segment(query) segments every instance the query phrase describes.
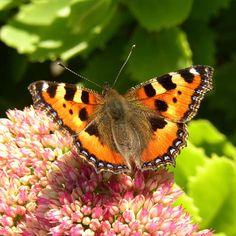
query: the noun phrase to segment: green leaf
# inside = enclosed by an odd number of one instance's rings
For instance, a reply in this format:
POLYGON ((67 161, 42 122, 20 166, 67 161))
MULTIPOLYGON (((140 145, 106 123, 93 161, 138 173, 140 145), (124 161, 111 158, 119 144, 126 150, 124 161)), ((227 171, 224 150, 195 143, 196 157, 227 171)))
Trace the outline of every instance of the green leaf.
POLYGON ((44 1, 34 1, 28 4, 22 5, 19 10, 19 13, 17 14, 15 19, 20 23, 22 24, 29 25, 47 26, 51 25, 56 18, 61 17, 66 17, 69 15, 70 9, 70 5, 69 5, 67 0, 59 0, 61 1, 55 0, 48 0, 44 1))
POLYGON ((15 18, 19 23, 27 25, 33 25, 37 26, 48 25, 52 24, 55 19, 59 17, 64 17, 68 16, 69 12, 69 5, 67 0, 61 0, 59 1, 55 0, 52 0, 48 1, 34 1, 28 4, 25 4, 20 7, 19 12, 16 16, 15 18))
POLYGON ((81 33, 89 29, 93 28, 94 32, 99 31, 99 26, 109 14, 109 11, 111 11, 113 7, 112 6, 112 1, 110 0, 93 0, 85 1, 77 0, 72 3, 71 8, 71 12, 69 18, 69 23, 70 25, 76 33, 81 33))
MULTIPOLYGON (((121 60, 124 49, 124 45, 121 44, 122 39, 115 39, 112 43, 107 46, 105 50, 98 52, 91 57, 88 63, 86 69, 81 73, 90 79, 91 80, 96 82, 102 86, 103 86, 104 82, 108 82, 111 86, 113 83, 115 78, 121 64, 122 64, 122 60, 121 60)), ((97 89, 97 87, 90 83, 86 81, 84 81, 84 85, 93 89, 97 89)), ((120 84, 123 80, 126 82, 124 79, 124 73, 122 73, 117 83, 117 85, 121 85, 120 84)))
POLYGON ((0 32, 0 37, 2 41, 3 41, 9 46, 17 49, 18 53, 22 54, 23 53, 33 53, 33 52, 35 49, 35 45, 39 42, 39 38, 38 35, 34 34, 28 30, 19 28, 18 25, 18 23, 14 22, 12 22, 8 25, 3 26, 0 32))
POLYGON ((217 0, 211 1, 199 0, 195 0, 193 3, 192 10, 190 16, 192 19, 196 19, 202 21, 206 21, 210 18, 214 16, 218 15, 221 9, 229 7, 231 0, 217 0))
POLYGON ((223 155, 233 159, 236 160, 236 148, 229 142, 225 136, 225 135, 221 134, 209 121, 205 120, 196 120, 198 121, 194 121, 190 122, 189 126, 189 139, 194 145, 203 147, 208 156, 211 156, 212 153, 215 153, 221 156, 223 155))
MULTIPOLYGON (((88 50, 85 51, 85 55, 86 55, 91 52, 94 48, 103 48, 107 45, 106 44, 110 38, 114 37, 114 36, 120 28, 123 29, 125 25, 127 25, 131 19, 130 20, 130 16, 126 14, 127 13, 123 11, 117 7, 118 6, 114 4, 110 7, 109 11, 103 21, 95 27, 95 32, 92 28, 90 35, 91 33, 88 50)), ((124 41, 122 39, 121 43, 122 47, 124 45, 124 41)), ((116 38, 118 38, 117 35, 116 38)))
POLYGON ((224 233, 214 233, 214 236, 228 236, 224 233))
POLYGON ((184 33, 179 29, 174 27, 157 33, 149 33, 142 29, 138 28, 130 41, 130 45, 136 44, 136 47, 132 56, 127 66, 127 69, 131 75, 134 80, 141 82, 161 74, 170 72, 173 70, 186 67, 191 65, 191 51, 189 47, 188 42, 184 33))
POLYGON ((49 5, 47 1, 35 1, 29 4, 23 5, 19 8, 19 12, 7 25, 3 26, 0 32, 0 36, 3 41, 9 46, 16 48, 20 54, 24 53, 33 54, 36 50, 39 45, 43 46, 43 43, 49 45, 50 43, 50 47, 54 49, 61 45, 61 42, 52 38, 48 39, 47 42, 42 42, 43 34, 45 35, 46 29, 50 27, 51 31, 56 30, 53 28, 55 25, 55 21, 60 15, 59 13, 65 8, 68 1, 64 0, 60 1, 52 0, 49 5))
MULTIPOLYGON (((216 231, 221 232, 225 231, 227 235, 232 235, 232 236, 236 235, 236 226, 235 228, 236 222, 236 216, 235 218, 236 212, 236 205, 235 201, 236 197, 236 178, 234 173, 234 176, 230 176, 232 177, 232 187, 229 187, 230 191, 230 192, 222 205, 221 208, 220 212, 216 215, 213 222, 212 221, 212 226, 216 231)), ((235 164, 234 162, 234 168, 236 165, 235 164)))
POLYGON ((193 54, 193 60, 194 64, 209 65, 214 65, 215 63, 215 55, 216 51, 215 42, 215 34, 212 29, 207 26, 206 24, 202 23, 201 22, 201 27, 199 27, 199 21, 195 20, 188 20, 185 25, 184 30, 185 28, 186 32, 193 54))
POLYGON ((215 156, 213 159, 209 159, 204 166, 198 168, 197 174, 189 180, 189 188, 188 195, 193 198, 194 204, 198 207, 201 218, 204 219, 201 224, 201 228, 212 228, 218 232, 225 232, 229 235, 235 235, 236 231, 235 225, 236 221, 235 214, 236 216, 236 187, 236 172, 235 163, 232 161, 225 158, 219 158, 215 156))
POLYGON ((148 30, 158 30, 175 26, 183 22, 188 16, 190 12, 192 4, 192 0, 177 0, 179 1, 171 0, 148 0, 144 1, 140 0, 130 0, 128 1, 123 1, 129 8, 132 13, 142 26, 148 30))
POLYGON ((8 10, 21 4, 22 4, 22 0, 1 0, 0 3, 0 11, 3 10, 8 10))
POLYGON ((217 68, 215 72, 214 81, 214 92, 210 98, 210 102, 209 117, 220 129, 229 134, 233 135, 236 129, 235 116, 236 118, 236 111, 233 107, 233 102, 235 101, 236 73, 236 53, 230 62, 228 62, 217 68))
POLYGON ((175 177, 175 181, 186 193, 188 190, 188 182, 190 177, 196 175, 198 166, 202 166, 204 165, 207 158, 207 157, 202 148, 198 148, 191 144, 191 142, 188 142, 188 146, 182 150, 180 155, 177 157, 176 162, 176 168, 174 169, 175 177))
POLYGON ((230 7, 227 9, 222 10, 216 24, 215 25, 213 29, 215 32, 217 43, 217 48, 218 54, 217 52, 218 58, 219 56, 221 61, 223 56, 223 58, 227 58, 229 57, 233 59, 233 55, 235 55, 236 51, 236 43, 235 45, 236 39, 236 34, 234 30, 231 30, 236 28, 236 21, 231 19, 235 19, 236 5, 236 1, 231 1, 230 7))
MULTIPOLYGON (((48 59, 54 60, 59 57, 66 60, 80 53, 81 54, 92 50, 97 47, 102 47, 106 41, 110 39, 117 30, 127 19, 114 3, 112 4, 106 12, 100 13, 100 8, 94 8, 92 12, 94 15, 99 14, 95 16, 92 22, 86 23, 88 21, 81 20, 80 15, 77 15, 78 23, 76 23, 76 16, 74 12, 70 20, 70 3, 66 0, 58 1, 54 0, 50 1, 44 1, 36 1, 21 7, 18 14, 6 25, 2 27, 0 34, 1 39, 8 45, 17 49, 19 53, 25 53, 29 54, 32 61, 42 61, 48 59), (84 30, 81 32, 76 32, 79 28, 84 30), (50 14, 45 14, 45 12, 50 12, 50 14)), ((84 15, 88 14, 88 16, 92 13, 89 7, 84 15)), ((80 1, 81 5, 84 1, 80 1)))

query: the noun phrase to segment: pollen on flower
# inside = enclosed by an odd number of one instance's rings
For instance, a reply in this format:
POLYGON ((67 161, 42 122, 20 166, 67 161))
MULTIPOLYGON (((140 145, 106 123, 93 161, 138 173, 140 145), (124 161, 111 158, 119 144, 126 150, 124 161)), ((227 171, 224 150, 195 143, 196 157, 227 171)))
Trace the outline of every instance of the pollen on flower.
POLYGON ((105 235, 111 236, 116 235, 152 235, 213 235, 210 230, 197 232, 197 225, 193 224, 190 217, 181 206, 172 206, 175 201, 181 194, 181 190, 173 186, 173 175, 165 170, 143 172, 136 170, 132 176, 124 174, 115 175, 105 173, 97 174, 93 168, 79 158, 74 147, 70 135, 59 133, 59 127, 48 118, 44 112, 35 110, 32 108, 28 108, 23 111, 16 110, 8 111, 8 119, 0 119, 0 231, 0 235, 105 235))

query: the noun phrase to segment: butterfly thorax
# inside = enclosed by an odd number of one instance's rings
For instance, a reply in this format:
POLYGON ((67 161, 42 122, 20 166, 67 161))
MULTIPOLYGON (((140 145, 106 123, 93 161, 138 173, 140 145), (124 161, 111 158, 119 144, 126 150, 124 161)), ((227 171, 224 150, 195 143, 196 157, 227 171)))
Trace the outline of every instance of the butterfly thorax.
POLYGON ((104 97, 105 101, 104 105, 105 111, 109 117, 115 121, 121 120, 119 121, 121 121, 125 119, 129 109, 128 103, 126 99, 115 90, 111 88, 107 88, 104 97))

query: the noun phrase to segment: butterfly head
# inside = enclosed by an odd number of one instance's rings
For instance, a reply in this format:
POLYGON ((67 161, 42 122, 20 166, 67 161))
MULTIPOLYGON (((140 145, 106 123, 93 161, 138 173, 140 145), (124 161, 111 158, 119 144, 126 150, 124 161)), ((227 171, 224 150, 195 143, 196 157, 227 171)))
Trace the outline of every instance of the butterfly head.
POLYGON ((107 80, 106 82, 105 80, 103 87, 102 95, 105 96, 109 93, 109 91, 113 90, 112 89, 112 88, 107 80))

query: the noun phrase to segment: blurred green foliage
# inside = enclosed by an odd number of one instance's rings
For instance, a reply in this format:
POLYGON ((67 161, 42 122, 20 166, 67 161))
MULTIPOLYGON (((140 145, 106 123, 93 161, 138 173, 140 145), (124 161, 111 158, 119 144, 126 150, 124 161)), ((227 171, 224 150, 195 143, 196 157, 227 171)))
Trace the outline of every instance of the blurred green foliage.
POLYGON ((30 82, 38 80, 53 80, 73 83, 82 82, 88 87, 96 89, 93 85, 81 80, 70 73, 62 70, 52 62, 59 59, 66 63, 74 70, 102 85, 106 81, 112 83, 125 59, 132 44, 137 44, 134 52, 125 69, 122 73, 117 84, 117 89, 122 92, 134 85, 158 75, 195 64, 206 64, 215 67, 214 84, 214 90, 205 97, 197 117, 207 119, 203 120, 193 121, 189 124, 190 135, 188 148, 184 149, 177 159, 176 178, 176 183, 182 187, 186 194, 179 201, 189 209, 195 221, 200 223, 202 228, 213 228, 218 235, 236 235, 236 147, 236 111, 234 102, 236 98, 235 94, 236 82, 236 22, 235 18, 236 6, 236 1, 230 0, 145 0, 44 0, 0 0, 0 83, 0 109, 2 118, 7 108, 22 108, 33 103, 26 87, 30 82))
POLYGON ((177 159, 177 166, 174 170, 176 183, 181 186, 186 194, 180 201, 191 213, 195 221, 200 223, 201 227, 214 229, 216 233, 225 233, 225 235, 236 235, 236 180, 236 149, 226 137, 222 134, 207 120, 198 120, 190 122, 189 126, 189 138, 188 147, 183 150, 177 159))

